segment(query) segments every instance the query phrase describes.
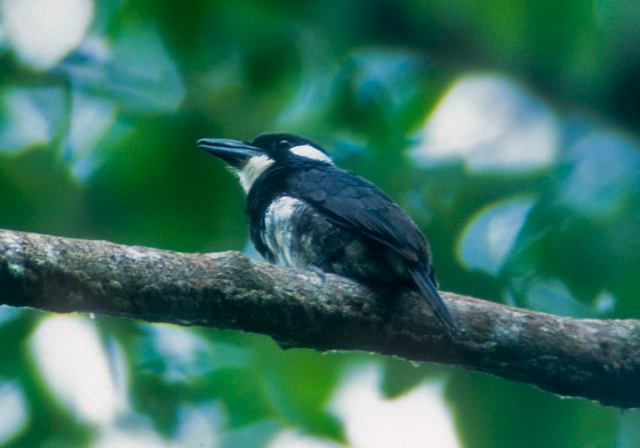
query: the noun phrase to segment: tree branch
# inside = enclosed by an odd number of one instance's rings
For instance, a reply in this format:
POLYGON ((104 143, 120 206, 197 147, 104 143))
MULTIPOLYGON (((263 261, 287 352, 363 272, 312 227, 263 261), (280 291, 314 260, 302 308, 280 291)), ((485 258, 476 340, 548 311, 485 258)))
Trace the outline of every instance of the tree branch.
POLYGON ((149 321, 240 330, 268 335, 285 347, 303 347, 321 350, 362 350, 414 360, 451 364, 534 385, 559 395, 583 397, 621 408, 640 407, 640 321, 580 319, 562 317, 520 309, 446 292, 441 293, 453 314, 462 325, 464 334, 455 342, 444 336, 438 323, 417 294, 404 292, 389 305, 364 286, 341 277, 278 267, 254 261, 237 252, 187 254, 134 246, 0 230, 0 304, 61 312, 93 312, 149 321))

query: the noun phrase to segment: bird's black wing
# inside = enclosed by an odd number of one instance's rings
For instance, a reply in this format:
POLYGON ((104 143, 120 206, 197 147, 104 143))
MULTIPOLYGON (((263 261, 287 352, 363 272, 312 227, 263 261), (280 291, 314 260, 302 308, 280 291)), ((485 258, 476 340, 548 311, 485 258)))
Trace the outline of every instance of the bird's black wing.
POLYGON ((353 173, 330 166, 321 166, 297 171, 289 175, 287 181, 287 191, 312 204, 338 225, 359 231, 397 252, 407 260, 413 263, 425 262, 430 264, 428 246, 422 234, 405 212, 377 187, 353 173))
POLYGON ((386 195, 374 185, 354 174, 331 166, 321 166, 296 171, 287 177, 287 191, 318 208, 323 214, 338 225, 359 231, 398 253, 407 261, 406 266, 422 295, 450 335, 455 336, 457 332, 457 326, 437 290, 436 283, 431 264, 429 248, 423 235, 407 214, 386 195))

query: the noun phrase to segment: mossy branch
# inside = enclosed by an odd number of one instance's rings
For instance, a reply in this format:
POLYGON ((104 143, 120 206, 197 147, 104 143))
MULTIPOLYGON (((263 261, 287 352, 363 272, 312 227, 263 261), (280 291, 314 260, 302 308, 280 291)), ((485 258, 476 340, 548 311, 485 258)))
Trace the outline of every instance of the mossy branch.
POLYGON ((581 319, 562 317, 520 309, 446 292, 441 294, 464 331, 455 342, 444 335, 438 323, 417 294, 404 293, 390 300, 383 300, 367 287, 341 277, 278 267, 254 261, 237 252, 189 254, 97 241, 63 238, 30 233, 0 230, 0 304, 59 312, 92 312, 148 321, 231 329, 268 335, 285 347, 304 347, 319 350, 361 350, 396 356, 415 361, 428 361, 455 365, 534 385, 559 395, 582 397, 620 408, 640 407, 640 321, 581 319))

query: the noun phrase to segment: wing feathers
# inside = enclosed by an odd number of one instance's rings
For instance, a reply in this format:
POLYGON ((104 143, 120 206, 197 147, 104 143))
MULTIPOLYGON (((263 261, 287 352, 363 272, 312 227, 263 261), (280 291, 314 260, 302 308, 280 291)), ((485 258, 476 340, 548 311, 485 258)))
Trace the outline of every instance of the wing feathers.
POLYGON ((400 254, 407 261, 406 267, 425 300, 448 333, 453 337, 458 333, 454 319, 437 291, 431 268, 430 251, 424 236, 406 213, 401 209, 386 195, 372 184, 354 174, 331 167, 314 166, 310 168, 291 173, 288 178, 288 191, 318 208, 322 213, 338 225, 357 230, 400 254))
MULTIPOLYGON (((376 187, 358 176, 342 170, 338 175, 324 170, 336 171, 335 167, 316 167, 290 174, 288 181, 288 190, 317 207, 338 225, 356 229, 393 250, 412 262, 418 262, 422 253, 428 257, 428 246, 422 234, 404 211, 397 206, 391 199, 376 187)), ((424 260, 429 264, 430 259, 424 260)))

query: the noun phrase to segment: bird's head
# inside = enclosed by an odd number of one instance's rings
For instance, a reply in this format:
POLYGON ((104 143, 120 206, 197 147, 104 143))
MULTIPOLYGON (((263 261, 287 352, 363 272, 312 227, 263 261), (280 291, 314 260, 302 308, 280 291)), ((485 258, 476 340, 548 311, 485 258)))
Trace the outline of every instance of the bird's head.
POLYGON ((293 166, 299 163, 312 161, 333 164, 332 160, 320 146, 304 138, 292 134, 282 133, 264 133, 255 138, 252 142, 226 139, 202 139, 198 141, 199 147, 221 159, 227 164, 238 177, 243 188, 247 193, 258 177, 274 164, 289 165, 293 166))

